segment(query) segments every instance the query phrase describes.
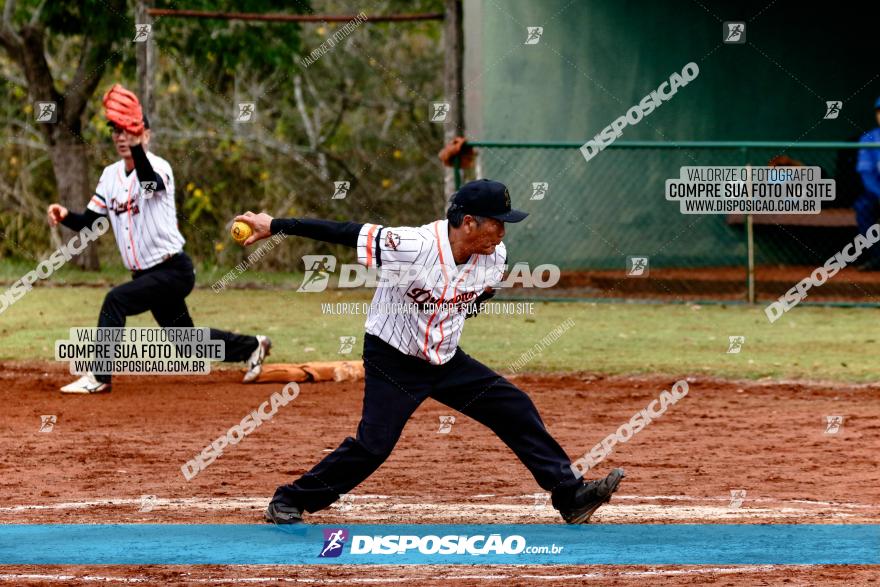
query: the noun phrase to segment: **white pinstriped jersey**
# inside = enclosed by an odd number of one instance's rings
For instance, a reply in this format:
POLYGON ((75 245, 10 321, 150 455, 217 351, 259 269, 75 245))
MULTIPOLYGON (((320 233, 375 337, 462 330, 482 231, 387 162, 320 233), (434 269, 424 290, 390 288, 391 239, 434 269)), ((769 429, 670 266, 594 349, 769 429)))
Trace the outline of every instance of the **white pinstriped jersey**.
POLYGON ((496 287, 503 277, 506 249, 500 242, 492 255, 474 255, 463 265, 456 267, 448 235, 448 220, 440 220, 420 227, 386 227, 374 224, 365 224, 359 234, 357 246, 358 262, 369 268, 380 267, 380 279, 392 279, 392 284, 378 285, 365 324, 366 332, 378 337, 404 354, 417 357, 436 365, 447 363, 455 354, 465 321, 465 306, 490 287, 496 287))
POLYGON ((165 192, 153 192, 143 189, 135 171, 126 175, 125 164, 122 160, 105 167, 95 192, 88 205, 88 209, 109 218, 123 262, 127 268, 134 271, 150 268, 182 250, 185 241, 178 228, 174 194, 174 179, 170 163, 147 151, 147 156, 155 172, 161 177, 165 187, 165 192))

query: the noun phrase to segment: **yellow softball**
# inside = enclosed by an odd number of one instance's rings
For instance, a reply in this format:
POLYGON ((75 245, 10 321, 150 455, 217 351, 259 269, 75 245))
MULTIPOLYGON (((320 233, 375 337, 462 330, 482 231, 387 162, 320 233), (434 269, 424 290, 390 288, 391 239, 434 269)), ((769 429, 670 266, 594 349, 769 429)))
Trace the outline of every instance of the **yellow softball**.
POLYGON ((246 240, 254 233, 248 224, 240 221, 235 221, 231 228, 231 236, 238 244, 243 245, 246 240))

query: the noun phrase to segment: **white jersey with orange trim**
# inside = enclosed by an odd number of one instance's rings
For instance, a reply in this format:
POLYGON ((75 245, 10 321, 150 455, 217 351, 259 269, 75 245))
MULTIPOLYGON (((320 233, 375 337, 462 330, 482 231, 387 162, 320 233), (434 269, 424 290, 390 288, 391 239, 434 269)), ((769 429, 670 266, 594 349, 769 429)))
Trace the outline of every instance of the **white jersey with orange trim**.
POLYGON ((369 268, 379 268, 381 282, 375 292, 365 325, 366 332, 378 337, 404 354, 417 357, 437 365, 447 363, 455 354, 466 317, 466 306, 487 289, 496 287, 503 277, 506 249, 503 243, 499 243, 491 255, 473 255, 464 265, 456 266, 448 236, 448 220, 440 220, 420 227, 386 227, 374 224, 364 224, 358 236, 357 248, 358 262, 369 268))
POLYGON ((148 269, 182 251, 185 240, 178 228, 174 194, 174 180, 170 163, 147 151, 147 156, 155 172, 161 177, 166 190, 155 193, 141 185, 134 170, 127 174, 123 159, 104 168, 95 193, 88 204, 88 209, 109 218, 123 262, 127 268, 133 271, 148 269))

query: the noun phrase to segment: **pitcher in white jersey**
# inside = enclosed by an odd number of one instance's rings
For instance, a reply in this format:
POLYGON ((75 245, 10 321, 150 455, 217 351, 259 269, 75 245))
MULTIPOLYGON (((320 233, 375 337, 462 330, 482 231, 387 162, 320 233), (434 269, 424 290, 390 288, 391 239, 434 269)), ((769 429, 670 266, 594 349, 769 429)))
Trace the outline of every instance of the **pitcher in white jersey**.
POLYGON ((539 485, 552 494, 552 503, 567 523, 586 523, 597 508, 608 501, 623 477, 623 470, 615 469, 604 479, 585 483, 560 445, 549 435, 530 397, 504 378, 465 353, 458 344, 466 318, 478 311, 479 305, 494 294, 492 288, 502 281, 506 260, 505 223, 521 222, 528 214, 512 209, 508 188, 496 181, 485 179, 467 183, 453 195, 446 219, 417 227, 389 227, 377 224, 304 219, 278 219, 250 212, 235 218, 251 225, 254 231, 246 245, 280 232, 356 248, 359 263, 382 272, 367 319, 363 353, 365 376, 362 417, 355 437, 350 437, 312 469, 291 484, 279 486, 266 511, 266 519, 279 525, 301 522, 303 513, 324 509, 370 476, 389 456, 410 416, 428 396, 486 425, 503 440, 530 471, 539 485))
MULTIPOLYGON (((192 262, 183 250, 185 240, 178 228, 175 200, 175 184, 172 169, 168 162, 148 151, 150 133, 148 120, 144 117, 142 134, 134 135, 110 121, 114 145, 121 159, 105 168, 86 210, 82 213, 73 212, 58 203, 48 206, 48 221, 51 226, 62 224, 74 230, 81 230, 102 216, 109 219, 123 263, 132 273, 132 281, 113 287, 105 297, 98 320, 98 327, 123 327, 127 317, 150 310, 160 327, 193 327, 185 300, 195 285, 195 274, 192 262)), ((263 361, 269 352, 271 342, 268 337, 242 335, 211 328, 211 339, 224 341, 225 361, 236 362, 248 361, 244 382, 252 382, 260 374, 263 361)), ((63 388, 61 392, 83 394, 109 392, 111 388, 111 376, 88 373, 63 388)))

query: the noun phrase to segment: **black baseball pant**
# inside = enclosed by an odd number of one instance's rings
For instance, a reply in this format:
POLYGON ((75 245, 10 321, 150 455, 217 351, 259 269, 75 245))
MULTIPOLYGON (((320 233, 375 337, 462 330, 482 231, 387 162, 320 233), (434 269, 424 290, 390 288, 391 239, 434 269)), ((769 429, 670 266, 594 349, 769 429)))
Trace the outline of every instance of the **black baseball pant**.
MULTIPOLYGON (((189 314, 185 299, 193 289, 195 282, 194 268, 191 259, 182 252, 149 269, 132 272, 133 280, 113 288, 107 293, 102 306, 98 323, 99 327, 125 327, 126 317, 150 311, 159 325, 163 327, 194 327, 193 321, 189 314)), ((223 340, 225 347, 224 360, 228 362, 246 361, 259 344, 255 336, 241 335, 211 328, 210 333, 211 340, 223 340)), ((110 382, 110 375, 97 375, 99 381, 110 382)))
POLYGON ((548 433, 533 403, 526 394, 504 378, 459 349, 449 362, 438 366, 400 352, 377 337, 367 334, 364 341, 365 386, 362 417, 355 438, 347 437, 338 448, 295 482, 277 489, 272 501, 313 512, 325 508, 369 477, 389 456, 410 416, 426 398, 430 397, 472 418, 488 427, 513 450, 543 489, 551 492, 553 505, 558 509, 568 509, 576 488, 582 483, 571 470, 571 461, 561 447, 548 433))

